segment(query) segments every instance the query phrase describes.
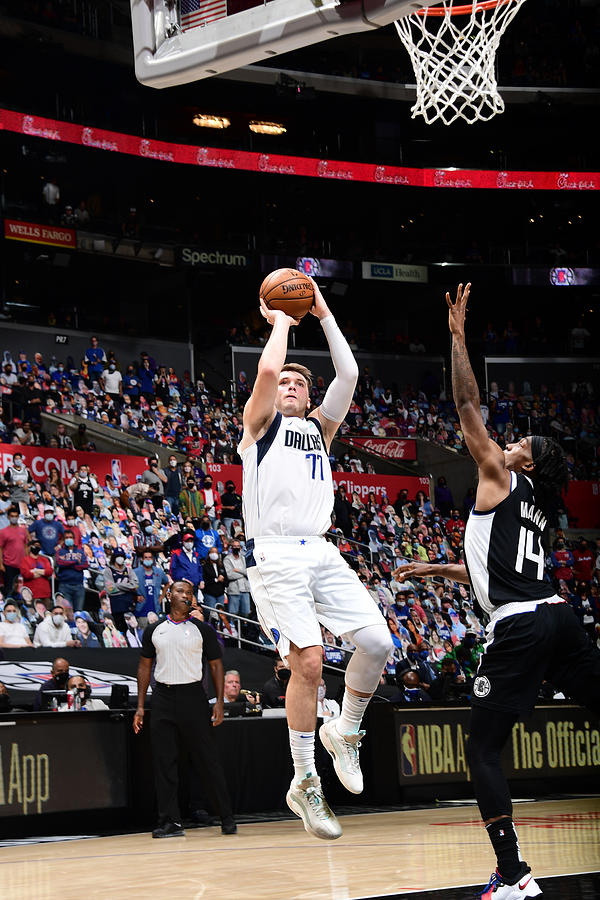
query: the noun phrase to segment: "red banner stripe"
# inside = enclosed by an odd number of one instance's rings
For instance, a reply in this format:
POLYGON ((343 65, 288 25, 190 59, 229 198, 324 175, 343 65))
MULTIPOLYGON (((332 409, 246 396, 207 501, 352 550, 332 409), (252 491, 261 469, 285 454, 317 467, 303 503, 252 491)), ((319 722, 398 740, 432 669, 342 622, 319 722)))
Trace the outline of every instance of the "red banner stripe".
POLYGON ((329 160, 253 152, 229 150, 164 142, 116 132, 0 109, 0 129, 42 138, 174 163, 236 170, 302 176, 356 182, 362 182, 414 187, 521 190, 559 190, 594 191, 600 189, 600 172, 546 172, 518 171, 514 172, 458 169, 423 169, 329 160))

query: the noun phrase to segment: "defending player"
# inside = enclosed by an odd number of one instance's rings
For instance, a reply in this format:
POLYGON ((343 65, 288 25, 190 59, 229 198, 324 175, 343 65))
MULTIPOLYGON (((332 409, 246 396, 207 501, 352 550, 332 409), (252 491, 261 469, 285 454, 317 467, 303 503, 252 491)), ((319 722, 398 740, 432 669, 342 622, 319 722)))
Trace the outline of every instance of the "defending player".
MULTIPOLYGON (((446 293, 452 337, 452 382, 454 399, 469 452, 479 467, 479 480, 475 504, 465 530, 466 572, 459 566, 425 565, 419 569, 424 574, 443 574, 458 581, 470 581, 482 610, 490 617, 485 648, 474 683, 468 754, 473 784, 479 808, 497 857, 497 869, 480 898, 486 900, 517 900, 542 894, 522 857, 512 819, 512 804, 507 782, 500 765, 500 753, 518 717, 532 711, 541 682, 551 668, 551 682, 584 706, 600 713, 600 652, 592 644, 569 605, 555 595, 551 583, 544 580, 544 552, 542 541, 550 512, 568 478, 565 456, 559 445, 549 437, 527 436, 503 450, 489 438, 480 413, 479 392, 466 349, 464 326, 470 287, 459 285, 454 303, 446 293)), ((404 577, 415 568, 411 566, 404 569, 404 577)))
POLYGON ((356 647, 345 674, 346 687, 340 718, 321 727, 320 738, 333 759, 336 773, 347 789, 360 794, 363 784, 357 749, 365 732, 360 730, 361 719, 379 680, 392 646, 386 623, 357 576, 344 561, 336 547, 322 536, 330 527, 333 504, 333 485, 328 453, 330 444, 350 405, 359 371, 350 349, 314 281, 315 303, 311 311, 320 321, 327 340, 336 374, 320 406, 309 413, 311 374, 303 365, 285 364, 289 327, 298 323, 282 311, 268 309, 261 298, 261 313, 273 328, 260 359, 254 389, 244 409, 244 434, 239 448, 244 470, 243 506, 247 543, 247 571, 261 626, 273 639, 292 672, 285 697, 290 743, 295 772, 287 797, 288 806, 303 820, 305 830, 322 839, 335 839, 343 833, 338 821, 326 803, 315 767, 314 751, 317 697, 322 667, 322 643, 320 623, 337 636, 347 634, 356 647))

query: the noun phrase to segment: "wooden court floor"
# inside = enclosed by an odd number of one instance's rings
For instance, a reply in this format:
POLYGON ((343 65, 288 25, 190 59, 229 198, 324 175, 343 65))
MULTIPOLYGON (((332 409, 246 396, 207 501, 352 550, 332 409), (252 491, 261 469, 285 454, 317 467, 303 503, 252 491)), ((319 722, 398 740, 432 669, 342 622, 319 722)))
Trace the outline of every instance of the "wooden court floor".
MULTIPOLYGON (((0 849, 0 897, 4 900, 225 900, 343 900, 390 894, 407 894, 439 888, 486 883, 495 865, 489 843, 474 806, 456 807, 342 816, 343 837, 332 843, 316 840, 305 833, 299 820, 240 825, 237 836, 222 836, 219 828, 189 830, 184 837, 153 841, 148 833, 14 846, 0 849)), ((514 809, 522 850, 536 877, 600 871, 600 797, 572 800, 520 803, 514 809)))

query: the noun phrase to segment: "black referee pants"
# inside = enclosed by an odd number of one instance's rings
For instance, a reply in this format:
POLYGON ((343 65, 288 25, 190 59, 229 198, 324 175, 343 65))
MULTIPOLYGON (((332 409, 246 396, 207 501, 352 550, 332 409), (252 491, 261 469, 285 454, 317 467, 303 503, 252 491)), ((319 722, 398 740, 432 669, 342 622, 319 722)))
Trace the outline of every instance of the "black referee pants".
POLYGON ((231 803, 223 768, 219 759, 211 721, 211 709, 200 681, 188 684, 166 685, 157 682, 152 695, 151 736, 154 774, 159 820, 181 822, 181 815, 178 799, 179 778, 178 765, 181 751, 191 759, 203 783, 207 799, 222 819, 232 815, 231 803))

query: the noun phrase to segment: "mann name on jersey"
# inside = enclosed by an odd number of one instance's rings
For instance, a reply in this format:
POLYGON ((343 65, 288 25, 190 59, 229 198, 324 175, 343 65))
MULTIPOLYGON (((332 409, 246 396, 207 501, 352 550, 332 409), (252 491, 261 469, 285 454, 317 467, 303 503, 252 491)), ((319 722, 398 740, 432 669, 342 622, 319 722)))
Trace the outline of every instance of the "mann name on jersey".
POLYGON ((547 520, 542 511, 535 507, 534 503, 528 503, 525 501, 521 501, 521 519, 526 519, 538 527, 542 533, 545 529, 547 524, 547 520))

